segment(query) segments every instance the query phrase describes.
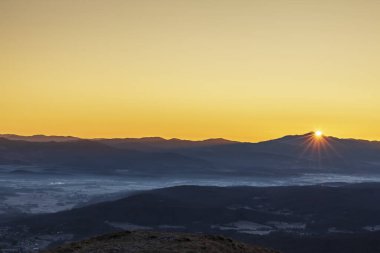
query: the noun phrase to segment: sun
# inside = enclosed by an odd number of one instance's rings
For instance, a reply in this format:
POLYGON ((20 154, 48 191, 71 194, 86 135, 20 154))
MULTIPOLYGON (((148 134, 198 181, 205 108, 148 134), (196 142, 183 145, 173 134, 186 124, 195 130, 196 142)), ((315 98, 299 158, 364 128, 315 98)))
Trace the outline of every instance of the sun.
POLYGON ((323 132, 320 130, 316 130, 318 131, 314 131, 316 132, 314 133, 317 138, 319 138, 323 136, 323 132))

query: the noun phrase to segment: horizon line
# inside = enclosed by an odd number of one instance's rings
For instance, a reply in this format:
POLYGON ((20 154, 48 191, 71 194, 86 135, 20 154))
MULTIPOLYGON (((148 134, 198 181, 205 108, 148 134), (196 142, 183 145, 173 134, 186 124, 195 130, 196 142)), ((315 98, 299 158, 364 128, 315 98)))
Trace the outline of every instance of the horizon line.
MULTIPOLYGON (((315 131, 310 131, 303 134, 288 134, 273 138, 256 141, 242 141, 221 137, 214 137, 198 139, 190 139, 174 137, 151 136, 131 137, 83 137, 72 135, 60 135, 52 134, 54 135, 40 134, 24 135, 20 134, 6 133, 0 133, 0 137, 11 136, 19 137, 23 138, 42 137, 52 138, 56 137, 61 138, 74 138, 80 140, 96 140, 109 139, 107 140, 116 139, 142 139, 155 138, 164 140, 168 141, 173 140, 178 140, 194 142, 198 142, 214 140, 222 140, 230 142, 245 143, 258 143, 270 141, 280 139, 285 137, 298 136, 305 136, 309 134, 315 133, 315 131)), ((336 136, 322 135, 326 138, 335 138, 345 140, 354 140, 361 141, 376 142, 380 142, 380 140, 376 139, 366 139, 350 137, 338 137, 336 136)))

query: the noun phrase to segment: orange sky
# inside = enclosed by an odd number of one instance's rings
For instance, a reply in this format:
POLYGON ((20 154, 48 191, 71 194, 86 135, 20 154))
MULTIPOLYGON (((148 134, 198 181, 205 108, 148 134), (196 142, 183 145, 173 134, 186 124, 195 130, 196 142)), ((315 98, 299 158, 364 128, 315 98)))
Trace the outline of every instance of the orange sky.
POLYGON ((66 135, 85 137, 130 137, 155 136, 200 139, 219 137, 247 141, 256 141, 322 129, 329 135, 380 140, 380 0, 312 0, 304 1, 282 0, 228 0, 141 0, 137 1, 117 0, 23 0, 1 0, 0 5, 0 133, 66 135))

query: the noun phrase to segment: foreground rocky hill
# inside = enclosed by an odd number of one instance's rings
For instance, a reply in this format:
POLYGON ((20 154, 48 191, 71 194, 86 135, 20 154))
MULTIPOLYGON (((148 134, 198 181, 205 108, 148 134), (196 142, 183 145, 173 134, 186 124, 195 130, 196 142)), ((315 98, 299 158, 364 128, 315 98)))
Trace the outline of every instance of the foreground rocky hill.
POLYGON ((91 253, 95 252, 100 253, 116 253, 120 252, 131 253, 151 253, 155 252, 166 253, 238 253, 276 253, 276 251, 259 247, 247 245, 222 236, 195 234, 177 233, 142 231, 126 231, 117 233, 105 235, 82 241, 65 245, 55 249, 44 252, 47 253, 91 253))

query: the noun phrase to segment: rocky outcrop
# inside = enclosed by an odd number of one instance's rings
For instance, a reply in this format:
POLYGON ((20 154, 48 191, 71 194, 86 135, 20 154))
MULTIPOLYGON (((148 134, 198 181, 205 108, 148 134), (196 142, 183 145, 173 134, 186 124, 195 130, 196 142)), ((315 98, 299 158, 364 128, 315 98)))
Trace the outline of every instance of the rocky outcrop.
POLYGON ((145 231, 127 231, 100 236, 86 240, 61 246, 55 249, 45 251, 45 253, 131 253, 276 253, 276 251, 259 247, 248 245, 223 236, 196 234, 160 232, 145 231))

